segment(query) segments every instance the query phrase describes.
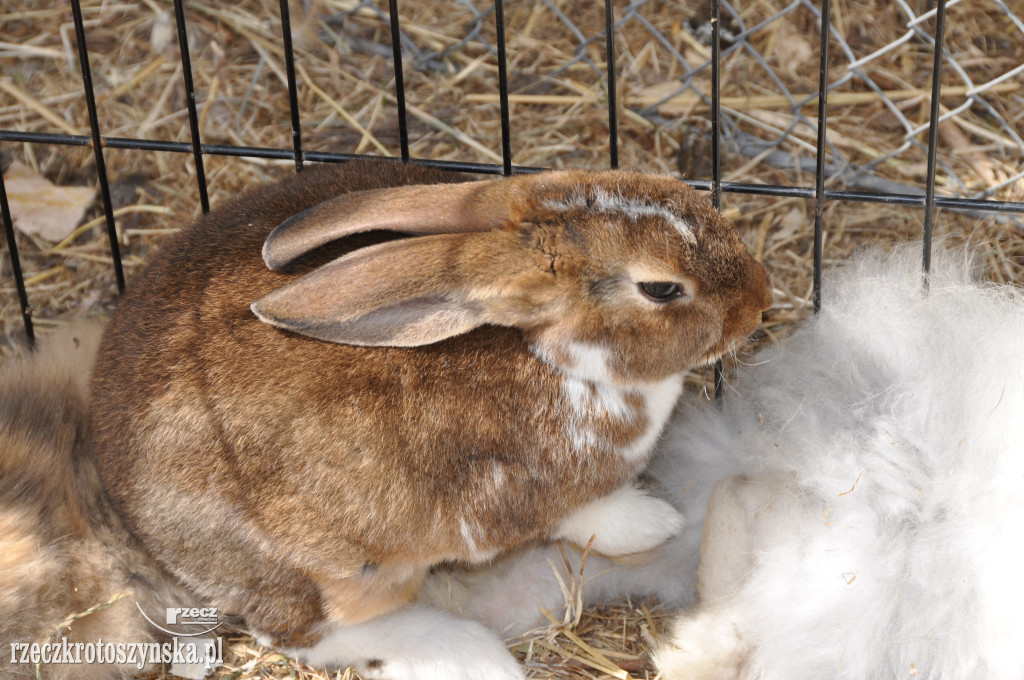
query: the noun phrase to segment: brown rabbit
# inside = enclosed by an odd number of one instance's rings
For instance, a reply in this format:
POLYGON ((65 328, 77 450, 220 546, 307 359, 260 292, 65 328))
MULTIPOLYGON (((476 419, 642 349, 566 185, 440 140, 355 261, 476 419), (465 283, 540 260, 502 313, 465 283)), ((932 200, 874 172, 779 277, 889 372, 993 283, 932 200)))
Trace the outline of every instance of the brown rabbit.
POLYGON ((0 652, 0 677, 37 677, 31 645, 49 646, 40 669, 41 678, 125 678, 150 665, 148 656, 139 654, 138 647, 120 663, 87 663, 89 655, 76 645, 103 643, 139 645, 158 641, 159 630, 145 622, 138 607, 154 615, 168 605, 191 606, 195 598, 168 578, 130 535, 104 495, 96 463, 88 451, 87 392, 89 373, 100 335, 100 324, 80 322, 53 336, 42 338, 40 352, 9 362, 0 373, 0 652))
POLYGON ((563 171, 477 182, 449 173, 384 162, 363 162, 306 171, 219 208, 167 244, 122 300, 101 348, 93 388, 93 425, 106 487, 132 530, 158 561, 206 602, 243 616, 266 639, 315 664, 354 664, 367 677, 518 677, 521 673, 495 636, 476 625, 418 605, 407 606, 431 566, 448 561, 479 562, 535 538, 566 537, 614 554, 649 549, 679 530, 682 518, 667 504, 632 486, 679 393, 684 370, 726 352, 754 329, 771 300, 769 280, 728 223, 695 192, 675 179, 620 172, 563 171), (415 235, 402 239, 352 235, 381 229, 415 235))

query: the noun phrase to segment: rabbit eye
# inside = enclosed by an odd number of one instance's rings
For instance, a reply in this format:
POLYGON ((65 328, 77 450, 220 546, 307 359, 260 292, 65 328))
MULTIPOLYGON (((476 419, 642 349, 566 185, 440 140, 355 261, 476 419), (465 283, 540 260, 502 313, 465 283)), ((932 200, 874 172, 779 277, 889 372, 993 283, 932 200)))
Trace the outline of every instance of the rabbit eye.
POLYGON ((656 302, 665 302, 683 296, 684 292, 678 284, 669 282, 645 282, 639 284, 640 291, 649 299, 656 302))

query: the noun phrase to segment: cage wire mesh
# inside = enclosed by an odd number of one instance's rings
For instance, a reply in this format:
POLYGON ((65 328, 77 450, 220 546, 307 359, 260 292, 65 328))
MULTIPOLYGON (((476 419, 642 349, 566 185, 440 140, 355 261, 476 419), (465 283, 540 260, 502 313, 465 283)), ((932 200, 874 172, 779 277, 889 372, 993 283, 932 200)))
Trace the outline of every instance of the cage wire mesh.
MULTIPOLYGON (((387 0, 307 0, 291 3, 289 26, 277 0, 241 0, 234 3, 84 0, 80 6, 109 186, 111 217, 128 284, 154 246, 200 213, 205 199, 215 206, 255 183, 296 171, 295 147, 301 148, 300 162, 335 161, 359 155, 401 155, 499 174, 507 160, 517 167, 608 167, 615 143, 620 167, 679 174, 704 190, 712 184, 710 5, 704 0, 635 0, 614 2, 614 64, 608 69, 604 6, 588 0, 525 0, 503 5, 504 33, 499 35, 491 0, 398 1, 407 125, 401 125, 387 0), (508 135, 502 130, 500 36, 507 61, 508 135), (294 56, 294 97, 289 98, 290 41, 294 56)), ((724 210, 774 276, 776 302, 763 327, 773 337, 810 312, 812 301, 821 4, 807 0, 734 0, 721 3, 721 174, 724 210)), ((825 263, 841 260, 861 243, 920 237, 923 231, 936 8, 925 0, 834 0, 829 20, 828 113, 821 178, 830 198, 821 204, 825 263)), ((34 197, 13 180, 52 181, 52 198, 71 186, 96 188, 98 172, 71 8, 65 1, 0 0, 0 148, 32 320, 43 333, 75 314, 103 311, 115 302, 118 287, 102 207, 95 203, 58 238, 29 231, 20 212, 34 197)), ((1024 8, 998 0, 949 0, 946 7, 936 173, 937 235, 980 244, 988 278, 1024 282, 1024 8)), ((573 631, 642 676, 646 646, 668 613, 634 603, 596 615, 578 615, 573 631)), ((9 248, 0 249, 0 355, 7 356, 27 344, 9 248)), ((560 634, 548 632, 527 666, 532 678, 595 673, 560 634)), ((224 677, 318 676, 263 657, 257 645, 238 634, 224 677)))
MULTIPOLYGON (((892 146, 875 149, 858 136, 828 134, 828 181, 867 191, 923 195, 922 186, 888 179, 877 169, 888 166, 909 177, 920 175, 920 159, 927 151, 923 138, 929 122, 909 112, 929 95, 929 83, 920 81, 921 72, 901 76, 899 63, 909 57, 926 67, 923 48, 933 48, 935 39, 927 27, 937 9, 916 9, 902 0, 875 8, 888 18, 868 11, 851 31, 851 19, 838 12, 829 29, 839 52, 831 68, 836 77, 829 85, 833 105, 842 110, 866 104, 876 107, 889 130, 900 132, 885 139, 892 146), (891 37, 864 21, 889 21, 891 37)), ((947 74, 940 125, 949 141, 947 153, 993 154, 993 159, 972 158, 968 169, 943 160, 940 185, 952 195, 1021 200, 1024 174, 1020 161, 1024 146, 1019 127, 1019 113, 1009 110, 1001 95, 1019 92, 1024 66, 1012 44, 1024 39, 1024 22, 1002 1, 962 3, 955 0, 948 5, 954 29, 959 18, 967 20, 943 51, 947 74), (985 14, 999 31, 972 36, 970 22, 985 14), (988 143, 982 148, 966 139, 971 133, 988 143), (992 58, 985 48, 1003 49, 1004 56, 992 58), (952 10, 958 4, 970 13, 960 17, 952 10)), ((743 80, 723 104, 723 140, 736 155, 783 168, 798 167, 813 174, 815 121, 806 109, 817 101, 816 88, 809 88, 818 65, 812 40, 821 10, 809 0, 797 0, 787 5, 749 13, 723 1, 725 26, 723 56, 727 69, 743 70, 743 80)), ((652 47, 668 62, 664 80, 652 82, 640 69, 628 68, 623 72, 624 106, 662 130, 702 128, 706 116, 692 120, 711 105, 707 74, 710 67, 710 32, 706 8, 678 5, 673 16, 671 4, 655 0, 634 0, 616 12, 616 33, 634 32, 649 43, 633 54, 636 44, 624 39, 627 55, 647 59, 652 47), (675 17, 666 24, 656 18, 675 17)), ((551 14, 551 24, 573 43, 564 60, 542 75, 525 68, 517 74, 539 76, 534 83, 523 82, 511 98, 514 103, 556 104, 595 95, 591 89, 605 77, 605 64, 599 59, 605 35, 581 19, 578 26, 553 0, 538 3, 551 14), (546 96, 535 91, 556 89, 561 76, 571 77, 572 84, 561 84, 569 93, 546 96), (587 93, 575 95, 574 91, 583 83, 587 93)), ((455 55, 473 41, 493 55, 492 4, 460 0, 467 33, 450 45, 436 46, 412 33, 403 33, 403 43, 417 69, 445 74, 455 68, 455 55)), ((386 23, 388 14, 372 2, 361 2, 340 16, 373 16, 386 23)), ((379 44, 356 39, 348 43, 371 52, 385 49, 379 44)), ((467 102, 495 101, 497 94, 469 95, 467 102)), ((1002 218, 1020 226, 1019 218, 1010 214, 1002 218)))
MULTIPOLYGON (((81 6, 97 109, 97 128, 103 137, 118 239, 129 278, 151 245, 198 214, 202 204, 223 201, 249 185, 291 170, 296 143, 305 161, 334 160, 365 154, 396 156, 403 152, 388 3, 383 0, 309 0, 294 4, 287 32, 281 20, 289 4, 258 0, 231 3, 123 4, 86 0, 81 6), (289 56, 294 52, 295 106, 289 101, 289 56), (193 144, 205 153, 190 161, 193 144), (302 135, 292 136, 292 116, 302 135)), ((453 0, 446 2, 397 2, 408 126, 404 132, 409 156, 499 173, 506 159, 518 167, 607 167, 613 141, 622 167, 681 174, 702 189, 711 185, 711 35, 707 2, 651 0, 614 3, 614 65, 608 69, 604 7, 576 0, 538 0, 504 4, 510 132, 503 135, 495 3, 485 0, 453 0), (616 84, 615 125, 609 123, 609 85, 616 84)), ((721 2, 721 150, 725 207, 775 274, 778 301, 768 332, 802 316, 812 306, 805 265, 814 186, 820 2, 721 2)), ((924 1, 838 0, 831 5, 825 186, 832 198, 890 201, 881 207, 830 200, 825 207, 825 260, 838 259, 861 240, 919 236, 922 216, 919 197, 925 193, 931 66, 936 9, 924 1)), ((939 230, 995 241, 1002 260, 995 275, 1005 281, 1018 274, 1024 191, 1024 27, 1019 9, 999 0, 949 0, 946 15, 936 184, 940 207, 956 207, 939 215, 939 230)), ((69 4, 4 0, 0 37, 0 152, 59 184, 96 184, 97 174, 69 4)), ((79 308, 108 304, 113 296, 101 223, 58 243, 20 233, 34 318, 44 326, 79 308)), ((3 351, 18 344, 18 314, 6 251, 3 262, 3 351)))

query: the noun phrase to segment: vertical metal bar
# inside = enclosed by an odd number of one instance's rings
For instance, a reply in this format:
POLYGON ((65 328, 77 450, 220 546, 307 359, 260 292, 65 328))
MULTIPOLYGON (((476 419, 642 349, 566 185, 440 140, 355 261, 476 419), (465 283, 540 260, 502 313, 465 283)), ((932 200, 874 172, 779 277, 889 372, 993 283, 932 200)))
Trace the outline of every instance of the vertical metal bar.
POLYGON ((494 0, 496 29, 497 33, 497 52, 499 75, 499 90, 501 125, 503 169, 503 174, 509 177, 512 173, 510 133, 510 119, 507 70, 503 0, 494 0))
POLYGON ((292 133, 294 158, 297 172, 301 172, 303 168, 302 146, 301 139, 301 126, 297 94, 297 88, 294 59, 294 52, 292 40, 288 0, 280 0, 280 10, 282 27, 283 45, 285 53, 285 61, 291 117, 291 129, 292 133))
POLYGON ((820 21, 819 99, 818 104, 817 125, 815 205, 812 288, 812 312, 816 314, 821 310, 821 293, 823 258, 823 211, 824 207, 825 151, 827 124, 827 100, 828 88, 830 21, 830 0, 823 0, 820 21))
POLYGON ((721 209, 721 199, 722 195, 721 184, 720 134, 720 113, 721 107, 720 84, 721 80, 720 69, 721 56, 720 33, 720 0, 710 0, 710 19, 712 31, 711 47, 712 51, 711 76, 712 80, 711 87, 711 122, 712 182, 712 201, 715 209, 721 209))
MULTIPOLYGON (((720 0, 710 0, 710 19, 712 31, 712 62, 711 66, 712 90, 711 130, 712 138, 712 201, 716 210, 720 210, 722 197, 721 180, 720 136, 720 118, 721 108, 720 85, 721 80, 720 71, 721 54, 720 33, 720 0)), ((714 365, 714 383, 715 399, 720 400, 723 395, 724 374, 721 358, 714 365)))
POLYGON ((940 111, 941 70, 942 62, 946 0, 938 0, 936 15, 935 40, 932 79, 932 84, 928 144, 924 225, 923 244, 922 277, 923 287, 926 293, 929 288, 930 267, 935 206, 935 182, 940 111))
POLYGON ((103 151, 103 143, 100 134, 97 110, 96 106, 81 9, 80 0, 72 0, 72 9, 77 45, 90 124, 93 147, 102 202, 106 219, 107 231, 118 290, 123 293, 125 286, 125 280, 117 236, 107 173, 103 151))
POLYGON ((393 59, 393 65, 395 80, 398 115, 400 150, 402 161, 407 162, 410 157, 404 83, 404 75, 399 15, 397 5, 397 0, 389 0, 389 12, 393 59))
POLYGON ((35 347, 35 341, 34 328, 31 317, 31 309, 29 304, 19 257, 13 226, 13 222, 7 197, 5 182, 0 171, 0 217, 2 217, 4 231, 11 259, 12 266, 23 323, 30 349, 35 347))
POLYGON ((617 169, 619 165, 618 146, 617 96, 614 39, 614 25, 613 4, 612 0, 605 0, 606 61, 608 104, 609 142, 609 160, 611 169, 617 169))
POLYGON ((186 101, 190 124, 192 147, 202 211, 207 214, 210 210, 202 152, 195 93, 192 74, 183 6, 183 0, 174 0, 174 4, 180 54, 186 91, 186 101))

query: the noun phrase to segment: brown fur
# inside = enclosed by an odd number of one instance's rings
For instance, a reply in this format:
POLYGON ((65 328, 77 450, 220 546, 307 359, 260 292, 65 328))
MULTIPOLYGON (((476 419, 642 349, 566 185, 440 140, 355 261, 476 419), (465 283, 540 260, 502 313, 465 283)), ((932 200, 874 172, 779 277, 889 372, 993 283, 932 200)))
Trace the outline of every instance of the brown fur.
MULTIPOLYGON (((10 663, 11 643, 103 642, 151 642, 159 632, 141 618, 135 602, 153 615, 165 606, 191 606, 192 597, 166 577, 128 533, 105 497, 96 463, 88 450, 87 387, 90 368, 101 330, 97 324, 79 324, 53 337, 43 338, 40 354, 13 361, 0 372, 0 646, 4 651, 0 665, 0 677, 35 677, 35 666, 10 663), (57 628, 67 618, 103 604, 121 594, 127 595, 109 607, 72 621, 69 626, 57 628)), ((49 665, 41 667, 43 678, 108 678, 133 676, 138 670, 134 665, 49 665)))
MULTIPOLYGON (((660 380, 729 347, 752 330, 771 297, 766 277, 726 222, 693 192, 677 182, 608 173, 598 181, 666 203, 700 228, 696 245, 650 226, 657 218, 640 216, 634 223, 576 210, 513 203, 512 219, 498 230, 424 239, 449 239, 420 269, 441 273, 478 297, 496 289, 509 294, 484 297, 485 320, 518 327, 484 325, 457 337, 417 347, 361 347, 321 342, 260 323, 248 307, 354 246, 382 239, 360 236, 327 246, 273 273, 260 258, 263 242, 272 229, 294 214, 345 192, 408 184, 443 183, 464 179, 457 175, 381 162, 312 169, 221 207, 166 245, 122 300, 102 345, 93 385, 95 437, 109 494, 137 537, 166 568, 208 602, 244 616, 250 625, 289 645, 308 645, 323 619, 354 621, 385 612, 411 598, 424 571, 442 561, 474 560, 548 534, 562 516, 626 482, 646 459, 624 460, 613 448, 640 436, 648 422, 629 393, 632 415, 590 414, 580 422, 599 433, 597 443, 580 450, 567 440, 559 351, 567 338, 605 345, 615 360, 608 370, 621 385, 660 380), (698 291, 691 303, 649 311, 621 308, 621 263, 638 263, 658 275, 686 278, 698 291), (530 345, 550 347, 542 361, 530 345)), ((587 173, 560 173, 560 184, 534 178, 524 197, 544 189, 554 201, 590 181, 587 173)), ((385 259, 357 280, 372 293, 403 273, 385 259)))

